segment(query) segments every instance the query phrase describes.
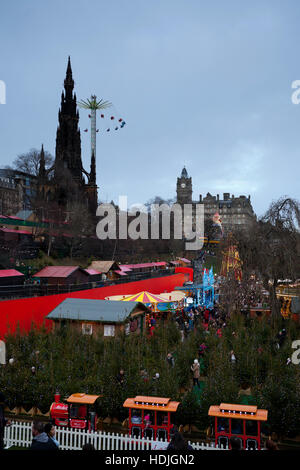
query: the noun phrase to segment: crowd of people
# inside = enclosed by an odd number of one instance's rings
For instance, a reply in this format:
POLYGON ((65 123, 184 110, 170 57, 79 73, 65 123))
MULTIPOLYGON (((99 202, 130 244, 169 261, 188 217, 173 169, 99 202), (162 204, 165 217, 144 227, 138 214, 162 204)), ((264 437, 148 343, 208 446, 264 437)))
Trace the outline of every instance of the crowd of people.
POLYGON ((207 330, 209 329, 215 329, 217 333, 220 337, 222 329, 226 326, 227 316, 225 312, 221 311, 220 307, 215 303, 213 308, 209 309, 204 307, 194 307, 194 306, 177 310, 174 316, 177 325, 181 333, 181 339, 182 341, 193 331, 201 325, 207 330))

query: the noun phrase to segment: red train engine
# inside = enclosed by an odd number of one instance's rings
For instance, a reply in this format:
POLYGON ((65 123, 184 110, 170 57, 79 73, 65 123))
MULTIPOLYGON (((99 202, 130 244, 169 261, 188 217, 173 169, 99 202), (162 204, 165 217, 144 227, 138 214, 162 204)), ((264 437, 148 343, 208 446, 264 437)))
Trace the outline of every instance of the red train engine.
POLYGON ((55 399, 50 408, 50 416, 56 426, 63 426, 78 429, 82 429, 90 431, 95 431, 98 417, 95 410, 95 404, 97 400, 102 395, 89 395, 82 393, 77 393, 73 394, 66 399, 66 403, 60 401, 60 393, 55 393, 55 399))

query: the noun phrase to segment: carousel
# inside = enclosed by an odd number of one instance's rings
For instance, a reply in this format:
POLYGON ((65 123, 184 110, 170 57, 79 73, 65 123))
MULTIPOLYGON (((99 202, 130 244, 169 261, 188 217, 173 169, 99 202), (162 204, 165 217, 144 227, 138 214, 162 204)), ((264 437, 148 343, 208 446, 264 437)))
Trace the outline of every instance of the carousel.
POLYGON ((147 314, 145 319, 145 323, 148 333, 152 336, 158 321, 162 319, 164 320, 184 306, 185 294, 184 292, 179 292, 175 291, 167 293, 166 292, 159 295, 150 293, 151 292, 143 291, 136 294, 111 296, 105 298, 108 300, 113 300, 137 302, 142 303, 151 310, 151 313, 147 314))

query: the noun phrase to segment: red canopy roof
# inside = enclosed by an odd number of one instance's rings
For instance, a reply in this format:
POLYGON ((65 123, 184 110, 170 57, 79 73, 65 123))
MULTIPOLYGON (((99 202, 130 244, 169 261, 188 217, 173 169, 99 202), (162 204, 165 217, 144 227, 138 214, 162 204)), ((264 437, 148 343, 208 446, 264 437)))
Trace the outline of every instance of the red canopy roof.
POLYGON ((7 218, 15 220, 25 220, 21 218, 16 216, 7 216, 7 218))
POLYGON ((0 228, 0 231, 7 233, 24 234, 31 236, 32 236, 32 233, 28 231, 24 230, 17 230, 5 228, 0 228))
POLYGON ((0 277, 8 277, 21 276, 25 276, 22 273, 14 269, 7 269, 3 270, 0 270, 0 277))
POLYGON ((44 268, 33 276, 34 277, 63 277, 63 278, 67 277, 80 267, 77 266, 49 266, 44 268))
POLYGON ((163 266, 167 264, 166 262, 151 262, 147 263, 133 264, 120 265, 120 267, 122 271, 126 271, 128 270, 142 268, 159 266, 163 266))
POLYGON ((90 275, 97 275, 101 274, 101 272, 94 269, 90 269, 92 268, 88 269, 84 269, 84 271, 88 273, 90 275))

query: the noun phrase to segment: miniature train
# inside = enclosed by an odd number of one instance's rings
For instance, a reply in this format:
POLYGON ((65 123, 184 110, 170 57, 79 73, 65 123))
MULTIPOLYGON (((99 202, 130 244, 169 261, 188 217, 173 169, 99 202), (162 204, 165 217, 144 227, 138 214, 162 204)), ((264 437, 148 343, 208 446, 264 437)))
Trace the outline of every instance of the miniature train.
POLYGON ((240 440, 241 446, 243 449, 254 450, 261 450, 261 424, 267 420, 268 414, 268 410, 259 409, 255 406, 221 403, 220 406, 210 406, 208 414, 214 418, 215 423, 214 427, 215 433, 215 445, 230 447, 230 438, 233 436, 240 440))
POLYGON ((60 426, 91 431, 95 431, 98 418, 95 409, 95 404, 97 400, 102 395, 89 395, 82 393, 77 393, 73 394, 66 399, 66 403, 60 402, 60 393, 55 393, 55 399, 50 408, 50 416, 56 426, 60 426))
POLYGON ((129 409, 129 432, 130 436, 138 438, 149 438, 155 440, 159 440, 161 439, 170 441, 170 432, 173 426, 171 418, 172 414, 176 412, 180 402, 172 401, 168 398, 141 396, 137 396, 134 398, 128 398, 122 406, 129 409))
MULTIPOLYGON (((214 418, 214 424, 215 446, 230 447, 230 438, 234 436, 240 440, 242 449, 261 450, 261 424, 267 421, 269 411, 252 406, 222 403, 218 406, 210 406, 208 415, 214 418)), ((129 415, 128 420, 129 435, 136 438, 148 438, 154 440, 171 440, 171 431, 174 425, 173 417, 181 403, 168 398, 144 396, 138 396, 134 398, 127 398, 123 404, 123 408, 128 408, 129 415)), ((55 393, 55 401, 50 408, 50 416, 56 426, 61 426, 91 431, 96 431, 98 418, 95 409, 95 403, 103 395, 89 395, 82 393, 76 393, 68 397, 65 403, 61 402, 59 393, 55 393)))

